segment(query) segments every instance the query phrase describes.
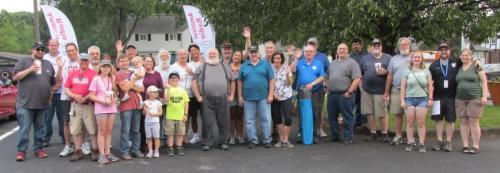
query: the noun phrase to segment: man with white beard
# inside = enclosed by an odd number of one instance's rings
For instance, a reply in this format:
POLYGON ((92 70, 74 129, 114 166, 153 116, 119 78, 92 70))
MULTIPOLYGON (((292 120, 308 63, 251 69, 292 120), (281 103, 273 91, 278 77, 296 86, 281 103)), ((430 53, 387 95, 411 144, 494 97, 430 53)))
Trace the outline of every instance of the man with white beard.
POLYGON ((406 37, 401 37, 398 42, 399 52, 400 54, 393 56, 389 63, 388 69, 388 73, 384 95, 385 102, 390 100, 390 113, 395 114, 395 132, 396 134, 391 143, 393 145, 400 145, 403 141, 401 136, 402 132, 403 116, 403 109, 401 106, 400 90, 401 82, 402 77, 403 79, 403 74, 406 69, 408 69, 410 62, 411 44, 411 40, 406 37))
POLYGON ((235 82, 229 66, 219 60, 219 52, 214 47, 208 51, 208 57, 206 63, 197 68, 194 73, 192 83, 192 89, 197 101, 201 103, 202 111, 203 131, 207 133, 202 136, 203 151, 208 151, 214 145, 220 145, 220 149, 227 150, 230 148, 227 144, 229 136, 229 103, 233 101, 233 99, 235 88, 235 82))

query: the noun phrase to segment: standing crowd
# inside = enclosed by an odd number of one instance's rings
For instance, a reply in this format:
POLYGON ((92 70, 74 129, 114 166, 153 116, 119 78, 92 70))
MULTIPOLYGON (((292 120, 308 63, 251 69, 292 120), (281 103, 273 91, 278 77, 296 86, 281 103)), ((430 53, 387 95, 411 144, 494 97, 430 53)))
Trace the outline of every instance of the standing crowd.
POLYGON ((451 52, 446 42, 438 46, 439 58, 428 67, 424 64, 423 53, 412 50, 410 38, 399 38, 397 55, 393 56, 382 52, 382 42, 377 39, 372 40, 367 53, 359 39, 352 39, 351 46, 353 52, 349 54, 349 45, 345 43, 338 44, 334 58, 330 60, 326 54, 318 51, 319 43, 316 38, 310 38, 302 49, 289 45, 286 54, 279 51, 273 41, 264 42, 265 54, 261 57, 258 46, 251 45, 251 29, 245 26, 242 34, 245 39, 245 50, 233 50, 231 43, 226 41, 221 46, 221 56, 216 48, 209 49, 205 57, 201 56, 199 46, 193 44, 187 49, 177 49, 175 62, 171 63, 171 56, 167 50, 160 50, 156 57, 139 57, 133 45, 124 46, 120 40, 115 45, 118 54, 114 64, 108 59, 101 60, 101 52, 97 46, 91 46, 86 53, 79 54, 78 47, 72 43, 61 45, 54 39, 48 41, 46 46, 41 43, 35 43, 32 48, 32 57, 21 59, 16 63, 14 79, 17 83, 16 111, 19 127, 16 160, 24 162, 29 143, 29 135, 32 125, 34 142, 32 148, 37 158, 44 158, 48 156, 44 148, 50 145, 52 134, 52 122, 55 115, 59 129, 58 133, 64 145, 59 157, 71 156, 70 161, 76 162, 89 155, 92 160, 104 164, 121 160, 130 160, 134 157, 159 158, 162 140, 166 146, 168 156, 184 155, 183 145, 200 143, 203 152, 216 148, 229 151, 230 145, 246 143, 250 149, 261 145, 266 148, 277 147, 293 148, 291 131, 295 112, 300 112, 299 131, 296 142, 308 144, 308 133, 312 132, 312 143, 319 143, 321 138, 326 136, 323 107, 325 101, 332 142, 342 142, 347 145, 353 143, 355 126, 366 126, 370 132, 369 141, 381 141, 395 145, 406 143, 405 151, 426 152, 426 118, 431 108, 431 119, 435 121, 437 141, 432 150, 452 151, 452 139, 456 117, 460 117, 460 132, 462 140, 462 153, 478 154, 481 132, 479 122, 488 94, 486 78, 482 65, 472 57, 472 52, 468 49, 462 50, 458 59, 450 57, 451 52), (116 115, 120 117, 119 158, 111 153, 112 131, 116 115), (395 118, 395 136, 391 139, 388 134, 389 118, 395 118), (59 46, 65 46, 66 56, 59 55, 59 46), (406 124, 406 140, 403 140, 403 124, 406 124), (198 116, 201 116, 202 129, 198 129, 198 116), (257 130, 263 131, 260 140, 257 130), (306 98, 311 102, 297 102, 306 98), (417 130, 417 139, 413 136, 417 130))

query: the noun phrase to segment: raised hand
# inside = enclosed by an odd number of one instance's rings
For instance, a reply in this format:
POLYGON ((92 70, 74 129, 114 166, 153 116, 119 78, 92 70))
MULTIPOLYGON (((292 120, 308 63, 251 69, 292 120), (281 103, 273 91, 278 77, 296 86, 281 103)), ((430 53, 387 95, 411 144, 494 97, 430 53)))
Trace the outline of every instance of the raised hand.
POLYGON ((120 52, 122 52, 124 48, 123 45, 123 44, 121 40, 117 40, 115 44, 115 46, 117 53, 120 52))
POLYGON ((64 59, 63 61, 61 56, 58 56, 56 60, 56 62, 59 68, 62 68, 65 62, 64 59))
POLYGON ((245 26, 243 30, 242 34, 244 38, 250 38, 251 36, 251 28, 249 26, 245 26))
POLYGON ((297 48, 294 55, 295 59, 297 59, 301 57, 302 55, 302 50, 299 48, 297 48))

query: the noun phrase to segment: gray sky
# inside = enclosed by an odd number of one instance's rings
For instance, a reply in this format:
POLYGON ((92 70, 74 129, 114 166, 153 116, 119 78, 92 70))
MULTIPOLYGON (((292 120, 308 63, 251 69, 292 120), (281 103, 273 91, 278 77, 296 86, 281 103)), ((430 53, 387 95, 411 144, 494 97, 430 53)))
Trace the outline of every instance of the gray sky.
POLYGON ((35 1, 31 0, 0 0, 0 4, 3 4, 1 5, 0 6, 0 10, 7 10, 8 12, 12 12, 25 11, 32 12, 34 11, 33 2, 35 1))

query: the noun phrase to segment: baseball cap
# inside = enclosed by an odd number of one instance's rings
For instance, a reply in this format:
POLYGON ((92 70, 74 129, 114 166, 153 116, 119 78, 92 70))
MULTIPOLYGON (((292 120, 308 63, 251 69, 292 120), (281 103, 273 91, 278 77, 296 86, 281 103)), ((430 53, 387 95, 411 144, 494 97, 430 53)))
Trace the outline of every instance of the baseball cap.
POLYGON ((170 73, 168 78, 170 79, 174 76, 177 76, 175 77, 180 78, 180 76, 177 72, 174 72, 170 73))
POLYGON ((449 47, 447 43, 441 43, 438 48, 439 51, 441 48, 445 48, 449 49, 449 47))
POLYGON ((135 49, 137 48, 133 45, 129 45, 125 48, 127 49, 131 48, 135 49))
POLYGON ((258 50, 258 46, 254 45, 250 47, 250 52, 257 52, 258 50))
POLYGON ((382 44, 380 40, 378 39, 373 39, 372 44, 371 42, 372 45, 377 44, 382 44))
POLYGON ((224 48, 231 48, 232 46, 232 44, 228 41, 224 41, 223 45, 221 46, 224 48))
POLYGON ((104 59, 105 60, 101 60, 100 63, 101 66, 105 65, 109 65, 112 66, 112 64, 110 60, 104 59))
POLYGON ((88 60, 86 61, 90 60, 90 56, 86 53, 80 53, 79 58, 80 56, 80 60, 88 60))
POLYGON ((45 48, 45 45, 43 43, 39 42, 35 42, 32 47, 32 49, 41 48, 45 48))
POLYGON ((161 90, 156 87, 157 86, 152 85, 147 88, 146 93, 155 92, 157 92, 161 90))
POLYGON ((312 37, 308 39, 307 43, 309 44, 310 43, 314 43, 316 45, 320 44, 319 43, 317 39, 318 38, 312 37))

